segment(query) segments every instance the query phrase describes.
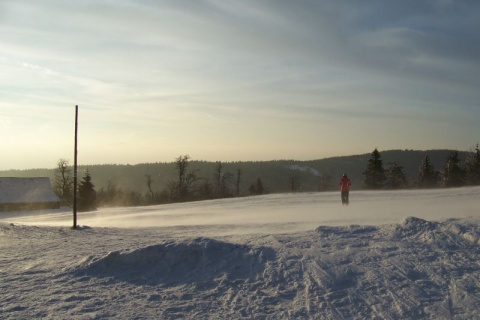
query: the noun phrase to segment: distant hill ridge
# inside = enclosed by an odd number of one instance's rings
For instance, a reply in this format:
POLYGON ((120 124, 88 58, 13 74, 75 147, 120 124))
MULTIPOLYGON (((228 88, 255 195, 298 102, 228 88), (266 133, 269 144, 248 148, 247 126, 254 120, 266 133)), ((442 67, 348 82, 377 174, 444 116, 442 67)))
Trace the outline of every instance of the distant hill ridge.
MULTIPOLYGON (((325 190, 321 180, 324 175, 331 178, 330 187, 336 190, 337 181, 343 173, 347 173, 353 182, 353 189, 359 189, 363 187, 363 173, 371 156, 371 152, 359 155, 343 156, 304 161, 288 160, 254 161, 222 162, 224 172, 230 172, 235 180, 238 170, 241 170, 240 185, 240 195, 248 194, 250 185, 260 178, 269 192, 286 192, 291 191, 291 183, 293 177, 297 183, 296 191, 314 191, 325 190)), ((150 175, 153 181, 152 186, 154 191, 161 191, 177 180, 177 173, 174 160, 168 163, 146 163, 131 165, 106 164, 102 165, 79 165, 78 171, 80 181, 87 168, 97 191, 102 188, 106 189, 109 184, 121 188, 125 191, 132 191, 144 194, 148 191, 146 183, 146 176, 150 175)), ((404 169, 409 185, 413 183, 424 156, 428 154, 432 163, 437 170, 442 170, 448 157, 454 150, 391 150, 383 151, 379 150, 385 168, 389 163, 395 162, 404 169)), ((0 177, 49 177, 54 184, 55 169, 45 169, 9 170, 0 171, 0 177)), ((213 183, 216 162, 191 160, 187 172, 195 170, 198 177, 213 183)), ((458 151, 460 159, 464 161, 469 152, 458 151)))

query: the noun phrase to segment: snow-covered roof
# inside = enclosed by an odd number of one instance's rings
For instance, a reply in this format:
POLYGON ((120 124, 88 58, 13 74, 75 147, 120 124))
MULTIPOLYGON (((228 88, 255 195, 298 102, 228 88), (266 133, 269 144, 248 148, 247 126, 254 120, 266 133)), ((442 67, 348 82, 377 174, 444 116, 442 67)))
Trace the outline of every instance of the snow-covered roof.
POLYGON ((33 203, 56 202, 60 201, 58 197, 53 192, 50 180, 48 177, 25 178, 11 177, 0 177, 0 203, 6 204, 9 203, 13 204, 18 203, 33 203))

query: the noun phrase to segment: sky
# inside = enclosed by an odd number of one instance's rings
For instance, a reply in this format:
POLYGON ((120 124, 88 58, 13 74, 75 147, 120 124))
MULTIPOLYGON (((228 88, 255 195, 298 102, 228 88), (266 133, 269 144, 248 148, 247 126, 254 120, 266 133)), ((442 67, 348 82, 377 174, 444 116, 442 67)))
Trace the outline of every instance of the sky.
POLYGON ((133 164, 151 162, 171 162, 181 155, 188 155, 195 160, 220 161, 248 161, 285 159, 308 160, 394 149, 440 149, 471 150, 480 140, 480 92, 478 84, 480 73, 480 2, 472 0, 456 1, 443 0, 407 1, 251 0, 142 1, 2 0, 0 4, 0 170, 56 167, 59 159, 74 160, 75 105, 79 105, 78 164, 133 164))

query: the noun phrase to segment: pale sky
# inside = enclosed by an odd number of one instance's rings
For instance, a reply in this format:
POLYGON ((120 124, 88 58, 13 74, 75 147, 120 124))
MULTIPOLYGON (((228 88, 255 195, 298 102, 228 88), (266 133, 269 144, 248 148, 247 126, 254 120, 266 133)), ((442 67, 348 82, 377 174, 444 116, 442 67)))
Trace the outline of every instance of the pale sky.
POLYGON ((1 0, 0 8, 0 169, 53 168, 61 157, 73 163, 75 105, 79 105, 79 164, 134 164, 146 162, 170 162, 180 155, 189 154, 194 160, 231 161, 290 159, 307 160, 393 149, 442 149, 471 150, 480 139, 480 2, 476 0, 339 1, 323 0, 191 0, 160 1, 94 0, 1 0))

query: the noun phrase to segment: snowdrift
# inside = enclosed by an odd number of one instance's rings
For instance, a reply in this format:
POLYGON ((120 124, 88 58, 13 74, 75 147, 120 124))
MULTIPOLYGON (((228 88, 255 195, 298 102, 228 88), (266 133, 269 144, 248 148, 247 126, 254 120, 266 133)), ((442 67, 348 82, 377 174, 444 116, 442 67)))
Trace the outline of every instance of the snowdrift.
POLYGON ((113 251, 104 256, 97 259, 89 258, 80 265, 78 269, 73 272, 78 275, 83 274, 99 277, 111 277, 116 280, 131 282, 137 284, 143 284, 154 285, 162 283, 172 285, 187 283, 211 281, 218 278, 226 279, 231 281, 250 278, 254 278, 263 272, 266 261, 274 258, 274 249, 262 247, 257 248, 205 238, 196 238, 189 241, 168 241, 163 244, 159 244, 137 249, 130 252, 113 251))

